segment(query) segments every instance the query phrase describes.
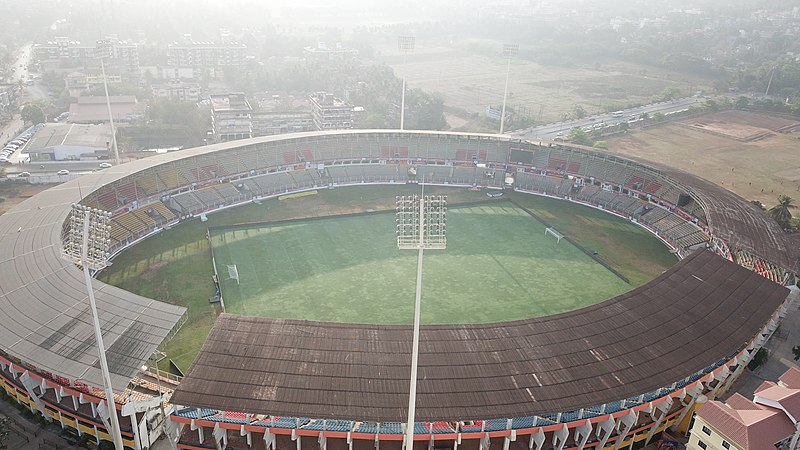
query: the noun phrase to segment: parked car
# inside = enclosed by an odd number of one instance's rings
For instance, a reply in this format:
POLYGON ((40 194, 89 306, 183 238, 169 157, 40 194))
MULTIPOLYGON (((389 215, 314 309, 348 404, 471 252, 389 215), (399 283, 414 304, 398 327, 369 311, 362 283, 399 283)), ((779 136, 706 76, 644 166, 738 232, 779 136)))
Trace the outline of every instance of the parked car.
POLYGON ((32 173, 25 171, 17 174, 17 177, 30 177, 32 173))
POLYGON ((104 169, 112 167, 112 165, 111 163, 103 162, 99 164, 99 168, 102 169, 104 169))
POLYGON ((57 172, 57 175, 69 175, 70 173, 70 171, 66 169, 62 169, 57 172))

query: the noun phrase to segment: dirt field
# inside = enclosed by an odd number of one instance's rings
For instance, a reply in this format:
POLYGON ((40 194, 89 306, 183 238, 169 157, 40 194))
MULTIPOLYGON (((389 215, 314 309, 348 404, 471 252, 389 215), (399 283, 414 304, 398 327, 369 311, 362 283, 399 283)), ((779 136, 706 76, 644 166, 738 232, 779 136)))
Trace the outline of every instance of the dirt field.
MULTIPOLYGON (((575 105, 581 105, 590 114, 604 112, 608 109, 622 109, 627 105, 648 103, 654 99, 668 86, 678 87, 685 95, 704 88, 709 82, 688 78, 683 75, 618 62, 579 67, 563 67, 547 66, 519 59, 511 59, 507 105, 532 117, 541 124, 560 120, 562 114, 572 112, 575 105)), ((456 48, 440 46, 426 47, 418 41, 413 53, 404 56, 399 53, 395 44, 377 47, 382 59, 393 68, 398 76, 406 76, 409 88, 418 88, 442 95, 446 106, 463 112, 463 119, 468 119, 470 113, 485 114, 486 105, 501 105, 506 72, 506 60, 499 55, 495 58, 470 53, 456 48)), ((451 127, 459 127, 447 117, 451 127)))
POLYGON ((609 151, 623 155, 635 156, 676 167, 705 178, 729 189, 749 200, 759 200, 769 208, 776 203, 776 196, 786 194, 794 198, 800 198, 800 139, 797 134, 786 134, 773 131, 792 126, 792 121, 778 117, 739 111, 735 111, 692 118, 680 123, 669 124, 635 132, 609 140, 609 151), (711 133, 693 128, 691 124, 700 122, 713 123, 717 133, 711 133), (736 137, 751 132, 764 133, 759 139, 748 142, 741 141, 736 137))
POLYGON ((54 185, 38 184, 39 185, 16 183, 0 183, 0 214, 2 214, 16 205, 38 193, 51 187, 54 185))

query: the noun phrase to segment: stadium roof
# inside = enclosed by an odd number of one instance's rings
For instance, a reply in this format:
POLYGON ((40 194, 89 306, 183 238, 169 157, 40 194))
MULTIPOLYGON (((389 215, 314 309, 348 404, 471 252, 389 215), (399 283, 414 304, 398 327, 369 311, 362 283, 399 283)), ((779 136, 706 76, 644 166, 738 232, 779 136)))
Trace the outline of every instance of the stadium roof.
MULTIPOLYGON (((672 384, 741 349, 760 331, 789 293, 787 289, 706 250, 694 253, 646 285, 602 303, 564 314, 507 323, 423 326, 421 333, 419 379, 416 418, 423 421, 505 418, 569 411, 620 400, 672 384)), ((175 404, 264 414, 375 421, 404 421, 406 416, 410 364, 411 326, 357 325, 246 317, 224 314, 219 317, 202 350, 171 399, 175 404)))
MULTIPOLYGON (((27 365, 97 387, 103 386, 83 274, 76 266, 61 258, 62 244, 62 226, 68 217, 72 203, 80 200, 88 185, 106 182, 122 177, 123 172, 88 175, 47 190, 27 200, 0 216, 0 324, 0 349, 12 358, 17 358, 27 365)), ((96 298, 113 387, 121 392, 133 376, 178 323, 186 309, 136 295, 95 280, 96 298)))

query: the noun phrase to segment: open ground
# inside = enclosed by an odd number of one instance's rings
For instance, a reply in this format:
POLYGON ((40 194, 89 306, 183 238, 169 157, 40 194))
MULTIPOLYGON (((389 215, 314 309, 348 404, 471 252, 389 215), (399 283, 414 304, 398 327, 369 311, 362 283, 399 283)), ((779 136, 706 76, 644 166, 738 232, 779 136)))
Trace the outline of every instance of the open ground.
MULTIPOLYGON (((508 105, 539 123, 559 122, 565 113, 573 113, 575 105, 581 105, 589 115, 653 102, 666 87, 674 87, 687 96, 698 90, 707 89, 710 81, 652 67, 639 66, 618 61, 571 67, 544 65, 514 57, 510 63, 508 105)), ((405 76, 409 87, 441 95, 448 110, 448 122, 452 128, 477 131, 475 122, 465 123, 475 114, 485 115, 487 105, 498 107, 502 104, 507 61, 500 55, 501 43, 481 42, 476 45, 497 47, 497 57, 491 57, 456 48, 441 46, 427 46, 418 40, 416 48, 409 55, 401 56, 395 44, 377 47, 384 61, 391 66, 399 77, 405 76)))
MULTIPOLYGON (((209 243, 205 236, 207 227, 298 218, 317 217, 394 208, 395 195, 406 195, 419 192, 417 187, 403 185, 342 188, 320 191, 319 195, 280 201, 274 199, 242 207, 220 214, 209 215, 209 222, 192 221, 154 236, 117 256, 113 265, 100 275, 100 279, 136 293, 189 307, 187 321, 178 335, 167 343, 164 350, 181 368, 186 369, 193 360, 219 311, 219 307, 208 302, 214 291, 209 243)), ((632 281, 628 289, 648 281, 674 263, 675 259, 657 239, 636 225, 594 209, 551 199, 515 193, 512 197, 521 205, 534 211, 584 247, 597 253, 602 259, 632 281)), ((447 194, 450 205, 487 199, 485 194, 461 188, 426 188, 426 194, 447 194)), ((486 231, 487 236, 470 236, 475 239, 501 239, 503 235, 486 231)), ((527 217, 525 222, 531 225, 536 233, 543 232, 531 218, 527 217)), ((413 289, 413 268, 412 264, 408 286, 413 289)), ((582 283, 581 279, 571 279, 570 283, 582 283)), ((482 305, 493 301, 487 297, 482 305)), ((457 246, 445 251, 458 250, 457 246)), ((501 284, 500 290, 508 287, 501 284)))
POLYGON ((786 194, 794 198, 800 198, 800 135, 791 132, 800 128, 800 121, 743 111, 730 111, 690 118, 677 122, 634 131, 609 139, 609 151, 625 156, 632 156, 672 166, 707 179, 732 191, 749 200, 758 200, 769 208, 776 203, 777 195, 786 194), (741 140, 741 136, 751 136, 760 134, 759 138, 748 142, 741 140), (709 124, 713 125, 713 130, 707 130, 709 124), (703 124, 705 129, 700 129, 697 124, 703 124))

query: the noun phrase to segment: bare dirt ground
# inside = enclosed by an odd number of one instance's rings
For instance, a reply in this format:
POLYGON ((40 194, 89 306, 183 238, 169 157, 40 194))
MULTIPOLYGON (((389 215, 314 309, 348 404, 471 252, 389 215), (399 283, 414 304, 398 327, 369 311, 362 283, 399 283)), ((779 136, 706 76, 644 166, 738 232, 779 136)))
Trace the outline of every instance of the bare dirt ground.
MULTIPOLYGON (((376 47, 381 59, 393 68, 398 77, 405 76, 409 87, 441 95, 447 107, 462 111, 463 119, 468 120, 471 113, 485 114, 486 105, 498 106, 502 103, 507 66, 509 71, 508 106, 543 124, 560 120, 564 113, 571 113, 576 105, 580 105, 590 114, 623 108, 632 104, 643 104, 651 102, 668 86, 676 87, 686 96, 710 83, 683 75, 649 67, 642 67, 618 61, 569 67, 551 66, 517 58, 511 59, 510 63, 500 55, 501 43, 480 43, 498 47, 498 54, 494 57, 474 53, 464 49, 439 45, 427 45, 418 39, 416 48, 410 54, 402 55, 394 43, 376 47)), ((454 129, 459 126, 448 118, 454 129)))
POLYGON ((800 139, 797 135, 780 133, 772 131, 786 127, 788 119, 741 111, 722 114, 714 114, 688 119, 684 122, 668 124, 631 132, 609 140, 609 152, 637 157, 675 167, 705 178, 730 190, 749 200, 759 200, 768 207, 775 205, 777 195, 786 194, 794 198, 800 198, 800 139), (704 132, 687 126, 698 121, 714 121, 720 129, 733 130, 730 135, 704 132), (753 128, 767 134, 760 139, 745 143, 733 137, 741 127, 753 128))
POLYGON ((8 183, 0 183, 0 214, 2 214, 16 205, 38 193, 52 187, 52 185, 42 184, 33 185, 35 184, 8 183))
POLYGON ((766 138, 783 131, 795 130, 800 128, 800 122, 780 117, 763 115, 741 111, 726 111, 707 115, 691 120, 680 122, 690 127, 710 133, 743 141, 750 141, 766 138))

